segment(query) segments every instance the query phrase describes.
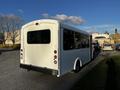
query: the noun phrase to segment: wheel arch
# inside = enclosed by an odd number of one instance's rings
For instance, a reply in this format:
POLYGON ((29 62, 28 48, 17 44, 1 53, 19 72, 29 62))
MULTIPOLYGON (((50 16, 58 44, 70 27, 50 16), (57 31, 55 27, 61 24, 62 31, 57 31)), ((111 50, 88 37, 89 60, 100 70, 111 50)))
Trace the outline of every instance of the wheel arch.
POLYGON ((78 57, 77 57, 74 62, 73 70, 77 69, 76 68, 76 65, 79 60, 80 63, 80 67, 82 67, 82 62, 80 58, 78 57))

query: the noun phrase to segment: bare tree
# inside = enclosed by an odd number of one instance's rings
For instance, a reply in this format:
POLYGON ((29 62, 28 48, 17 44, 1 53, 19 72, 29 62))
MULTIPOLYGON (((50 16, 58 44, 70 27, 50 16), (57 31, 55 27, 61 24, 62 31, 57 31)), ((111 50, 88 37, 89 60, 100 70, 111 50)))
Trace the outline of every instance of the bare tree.
POLYGON ((4 25, 4 19, 3 15, 0 15, 0 30, 1 36, 0 36, 2 40, 2 43, 5 44, 5 40, 6 41, 4 37, 5 30, 4 25))
MULTIPOLYGON (((0 31, 3 33, 7 32, 8 33, 11 33, 10 37, 9 34, 6 36, 8 37, 9 36, 11 39, 12 43, 13 41, 13 46, 15 43, 15 39, 18 35, 19 34, 15 32, 18 32, 15 30, 20 30, 22 23, 23 25, 23 19, 22 21, 21 17, 11 14, 12 15, 0 15, 0 31)), ((4 43, 6 40, 6 38, 4 38, 4 43)))

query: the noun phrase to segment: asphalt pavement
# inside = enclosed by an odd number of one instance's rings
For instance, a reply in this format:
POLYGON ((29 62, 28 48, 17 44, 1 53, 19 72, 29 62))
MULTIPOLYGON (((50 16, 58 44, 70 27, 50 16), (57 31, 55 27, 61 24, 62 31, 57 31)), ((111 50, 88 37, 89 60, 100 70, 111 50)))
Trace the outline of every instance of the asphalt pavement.
POLYGON ((93 61, 84 67, 80 72, 76 74, 77 73, 72 73, 70 72, 63 76, 59 78, 55 77, 56 76, 49 75, 42 73, 34 71, 28 71, 19 67, 19 50, 13 51, 8 50, 10 51, 5 50, 7 51, 1 53, 0 56, 0 90, 63 90, 69 90, 78 79, 83 77, 86 74, 97 64, 102 60, 105 56, 101 54, 93 61))

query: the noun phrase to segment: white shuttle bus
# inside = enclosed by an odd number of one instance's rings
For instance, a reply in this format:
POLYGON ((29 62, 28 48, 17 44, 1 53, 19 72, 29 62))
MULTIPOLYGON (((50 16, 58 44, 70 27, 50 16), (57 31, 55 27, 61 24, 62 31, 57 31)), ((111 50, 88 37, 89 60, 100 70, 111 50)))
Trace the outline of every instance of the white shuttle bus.
POLYGON ((48 19, 43 19, 39 20, 33 21, 23 26, 21 32, 21 41, 20 60, 20 67, 25 69, 38 71, 50 73, 50 74, 55 75, 58 77, 59 77, 64 74, 73 70, 76 72, 78 72, 82 66, 89 62, 90 61, 92 57, 91 52, 92 52, 91 45, 91 39, 90 35, 86 32, 72 27, 62 23, 56 20, 48 19))

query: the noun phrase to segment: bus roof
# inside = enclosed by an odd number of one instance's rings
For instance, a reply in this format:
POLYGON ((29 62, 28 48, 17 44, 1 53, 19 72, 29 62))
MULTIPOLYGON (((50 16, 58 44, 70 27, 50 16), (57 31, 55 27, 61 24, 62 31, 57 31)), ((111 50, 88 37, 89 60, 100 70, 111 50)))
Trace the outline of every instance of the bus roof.
POLYGON ((76 31, 76 32, 80 32, 87 35, 91 35, 89 33, 83 30, 77 28, 64 23, 60 22, 61 26, 64 28, 70 29, 76 31))
POLYGON ((39 22, 47 22, 59 24, 64 28, 70 29, 76 31, 76 32, 80 32, 87 35, 90 35, 88 32, 84 31, 69 25, 61 22, 59 20, 51 19, 42 19, 38 20, 35 20, 28 23, 22 26, 22 28, 24 28, 33 24, 35 24, 39 22))
POLYGON ((33 24, 40 22, 45 22, 56 23, 60 23, 56 20, 52 19, 41 19, 39 20, 35 20, 28 23, 22 26, 22 28, 24 28, 33 24))

